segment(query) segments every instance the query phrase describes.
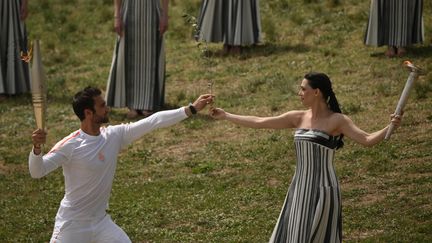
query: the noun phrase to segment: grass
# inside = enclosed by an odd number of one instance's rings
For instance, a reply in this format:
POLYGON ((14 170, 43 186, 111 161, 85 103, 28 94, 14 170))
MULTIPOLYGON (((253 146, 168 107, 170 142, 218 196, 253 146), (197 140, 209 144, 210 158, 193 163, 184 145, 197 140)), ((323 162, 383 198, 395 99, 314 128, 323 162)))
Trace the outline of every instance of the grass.
MULTIPOLYGON (((148 134, 121 154, 110 202, 109 211, 116 223, 123 228, 134 242, 266 242, 275 224, 295 168, 295 162, 291 130, 253 130, 210 119, 203 114, 177 125, 148 134)), ((384 57, 385 48, 366 47, 362 42, 368 15, 369 1, 333 1, 270 0, 260 2, 263 34, 263 43, 254 48, 248 48, 239 56, 219 56, 220 44, 209 44, 212 66, 206 66, 192 38, 192 27, 181 18, 185 13, 195 15, 199 8, 199 0, 171 1, 169 32, 166 36, 167 64, 166 100, 169 107, 178 107, 187 104, 200 94, 207 91, 207 80, 212 78, 218 105, 231 112, 243 114, 276 115, 291 109, 303 109, 296 95, 301 77, 308 71, 315 70, 328 73, 334 83, 336 94, 344 110, 365 131, 374 131, 387 125, 409 73, 400 66, 405 59, 389 59, 384 57)), ((347 139, 345 147, 337 153, 335 164, 341 186, 343 206, 343 233, 345 242, 431 242, 432 214, 432 132, 432 71, 420 78, 412 92, 405 110, 403 125, 388 141, 371 148, 364 148, 347 139)), ((30 14, 27 24, 31 39, 40 38, 49 92, 47 149, 80 126, 70 107, 70 97, 87 84, 105 88, 111 61, 115 38, 112 29, 112 0, 69 0, 65 1, 43 0, 30 2, 30 14)), ((62 172, 58 170, 41 180, 30 179, 27 166, 27 157, 31 148, 30 135, 35 126, 29 95, 20 95, 0 103, 0 236, 3 242, 45 242, 49 240, 56 212, 64 190, 62 172)), ((428 70, 432 70, 431 21, 432 3, 424 0, 425 42, 409 49, 408 59, 428 70)), ((111 124, 126 122, 124 109, 115 109, 111 115, 111 124)))

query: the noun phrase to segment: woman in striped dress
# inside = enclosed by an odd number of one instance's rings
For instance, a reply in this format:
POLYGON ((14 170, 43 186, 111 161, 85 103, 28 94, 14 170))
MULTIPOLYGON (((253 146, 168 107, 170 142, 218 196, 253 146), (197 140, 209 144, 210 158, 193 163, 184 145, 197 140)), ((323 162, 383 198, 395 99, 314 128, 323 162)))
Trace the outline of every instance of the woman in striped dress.
POLYGON ((118 35, 114 51, 111 69, 108 80, 106 96, 107 104, 113 107, 129 107, 128 118, 135 118, 140 114, 147 116, 158 110, 162 109, 164 104, 165 76, 165 57, 164 50, 163 35, 168 26, 168 0, 124 0, 114 0, 114 6, 115 30, 118 35))
POLYGON ((372 0, 371 2, 369 19, 365 37, 365 45, 381 46, 386 45, 389 47, 385 53, 387 57, 402 56, 406 53, 406 47, 418 43, 422 43, 424 38, 423 22, 422 18, 423 0, 372 0))
MULTIPOLYGON (((269 242, 288 243, 309 243, 313 242, 320 243, 333 243, 342 241, 341 199, 339 186, 333 165, 333 161, 335 150, 343 146, 342 137, 346 136, 361 144, 368 146, 374 145, 384 139, 388 126, 373 133, 367 133, 356 126, 349 117, 341 113, 338 102, 332 88, 331 81, 326 74, 313 72, 305 75, 301 83, 298 94, 304 106, 310 109, 290 111, 276 117, 262 117, 237 115, 226 112, 219 108, 215 108, 210 111, 210 115, 216 119, 224 119, 239 125, 252 128, 266 128, 275 129, 296 128, 294 138, 297 162, 296 170, 287 194, 279 217, 269 242)), ((391 121, 397 128, 400 124, 401 117, 391 115, 391 121)))
POLYGON ((29 68, 27 63, 21 60, 20 52, 27 53, 27 36, 24 21, 26 19, 28 12, 27 10, 28 0, 6 0, 4 1, 0 1, 0 14, 1 18, 0 23, 0 100, 5 99, 9 95, 13 95, 30 91, 29 74, 29 68))
POLYGON ((261 28, 260 21, 259 0, 203 0, 201 6, 198 21, 199 34, 197 36, 200 41, 213 42, 224 42, 224 52, 239 53, 241 49, 241 46, 258 44, 261 38, 260 34, 261 28))

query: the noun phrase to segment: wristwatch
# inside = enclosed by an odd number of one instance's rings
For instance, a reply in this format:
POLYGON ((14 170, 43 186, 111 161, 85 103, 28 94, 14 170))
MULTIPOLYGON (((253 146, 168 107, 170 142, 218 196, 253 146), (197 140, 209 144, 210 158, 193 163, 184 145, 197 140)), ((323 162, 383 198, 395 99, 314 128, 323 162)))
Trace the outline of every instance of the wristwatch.
POLYGON ((197 110, 196 109, 191 102, 189 105, 189 108, 191 112, 193 115, 197 114, 197 110))

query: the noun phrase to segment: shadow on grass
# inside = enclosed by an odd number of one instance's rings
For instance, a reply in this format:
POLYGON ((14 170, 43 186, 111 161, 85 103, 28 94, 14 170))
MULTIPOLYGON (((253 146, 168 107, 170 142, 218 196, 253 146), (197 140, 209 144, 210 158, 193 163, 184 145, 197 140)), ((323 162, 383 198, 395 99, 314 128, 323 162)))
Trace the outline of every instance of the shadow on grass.
POLYGON ((291 53, 303 53, 308 52, 312 49, 306 45, 302 44, 295 45, 283 44, 267 43, 263 43, 265 44, 254 45, 242 47, 241 54, 233 54, 225 53, 222 49, 214 51, 210 50, 206 54, 211 57, 222 58, 226 57, 237 56, 241 59, 247 59, 259 56, 269 56, 274 54, 291 53))
POLYGON ((263 56, 267 56, 275 54, 290 53, 305 53, 311 51, 310 47, 304 44, 291 45, 287 44, 266 43, 261 45, 249 46, 242 48, 242 52, 241 56, 248 57, 263 56))
POLYGON ((27 93, 26 94, 8 95, 6 95, 6 98, 0 102, 0 107, 6 107, 26 105, 31 105, 32 101, 31 94, 27 93))
MULTIPOLYGON (((431 57, 432 55, 432 47, 431 45, 427 45, 429 46, 408 47, 405 55, 401 57, 395 57, 393 58, 409 59, 420 58, 424 58, 431 57)), ((389 58, 385 55, 385 51, 381 52, 374 52, 369 55, 372 57, 381 58, 385 59, 389 58)))
POLYGON ((410 57, 414 58, 415 57, 419 57, 423 58, 432 57, 432 45, 430 45, 426 46, 412 47, 407 49, 407 56, 405 57, 410 57))

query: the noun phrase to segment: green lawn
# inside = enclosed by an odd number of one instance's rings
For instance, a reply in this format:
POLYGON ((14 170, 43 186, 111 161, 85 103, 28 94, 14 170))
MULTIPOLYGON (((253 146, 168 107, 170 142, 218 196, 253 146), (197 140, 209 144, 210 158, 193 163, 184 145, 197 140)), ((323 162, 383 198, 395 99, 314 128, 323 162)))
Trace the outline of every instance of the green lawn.
MULTIPOLYGON (((407 70, 402 67, 402 62, 407 59, 429 71, 427 75, 421 77, 410 95, 402 125, 390 140, 371 148, 365 148, 346 139, 344 148, 337 152, 335 164, 342 189, 344 242, 432 242, 432 60, 432 1, 424 0, 425 43, 408 49, 408 57, 389 59, 384 56, 385 48, 364 47, 363 41, 370 1, 348 0, 344 1, 260 0, 263 35, 263 43, 253 48, 248 48, 239 56, 223 56, 219 54, 221 44, 209 44, 210 66, 204 58, 192 38, 192 27, 181 18, 183 14, 197 15, 200 0, 171 0, 170 29, 166 36, 167 75, 166 90, 167 107, 177 107, 185 105, 207 90, 207 81, 212 78, 218 105, 235 114, 276 115, 292 109, 303 109, 296 93, 302 76, 312 70, 328 73, 333 81, 335 91, 344 111, 363 129, 370 132, 380 129, 387 124, 408 76, 407 70)), ((276 221, 295 168, 292 130, 255 130, 238 127, 227 122, 210 120, 204 113, 174 126, 153 132, 128 148, 120 156, 109 208, 112 217, 127 233, 133 242, 267 242, 276 221)), ((79 123, 70 106, 70 97, 78 90, 89 84, 105 89, 114 45, 112 0, 30 0, 30 13, 27 23, 30 39, 41 39, 41 48, 47 80, 49 96, 47 127, 49 132, 46 150, 69 133, 79 128, 79 123)), ((30 95, 21 95, 0 103, 0 238, 2 242, 47 242, 51 235, 55 215, 64 191, 61 169, 40 180, 31 179, 26 161, 31 147, 31 133, 35 128, 30 95)), ((114 109, 111 114, 111 124, 126 122, 126 109, 114 109)))

